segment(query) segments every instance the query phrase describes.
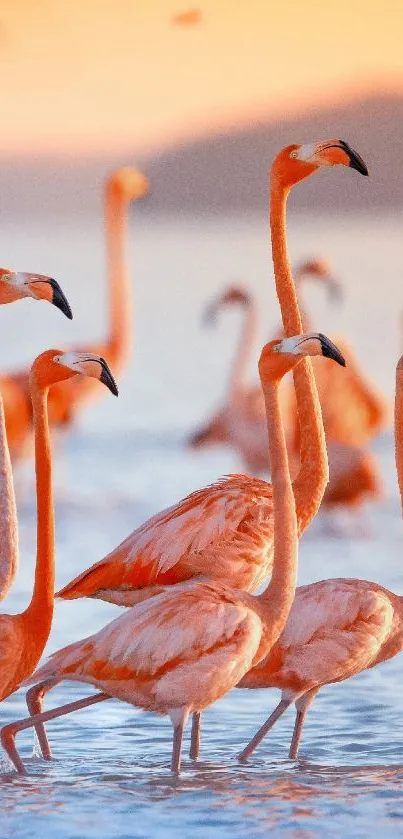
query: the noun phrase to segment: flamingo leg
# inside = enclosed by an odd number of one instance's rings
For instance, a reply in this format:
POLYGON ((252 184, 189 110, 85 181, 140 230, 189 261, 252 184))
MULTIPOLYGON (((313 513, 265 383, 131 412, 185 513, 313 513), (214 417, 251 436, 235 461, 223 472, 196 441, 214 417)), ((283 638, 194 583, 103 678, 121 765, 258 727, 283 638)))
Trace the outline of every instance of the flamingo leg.
POLYGON ((194 712, 192 718, 191 741, 189 756, 193 760, 197 760, 199 756, 200 750, 201 717, 201 712, 194 712))
POLYGON ((188 718, 189 712, 187 708, 178 708, 180 709, 175 709, 170 712, 170 717, 174 728, 173 743, 171 765, 171 771, 175 774, 180 775, 181 755, 183 735, 185 725, 188 718))
POLYGON ((272 713, 240 754, 238 757, 239 762, 246 763, 251 754, 263 739, 268 732, 287 709, 293 700, 291 699, 281 699, 280 701, 272 713))
POLYGON ((306 715, 318 691, 318 688, 313 688, 301 697, 295 702, 297 711, 295 723, 289 753, 289 758, 293 760, 297 758, 301 737, 306 715))
POLYGON ((17 750, 15 743, 15 738, 18 732, 33 727, 40 723, 59 717, 111 698, 108 694, 103 693, 99 693, 53 709, 33 717, 29 717, 9 724, 2 728, 0 734, 0 739, 3 747, 16 769, 21 774, 26 774, 26 770, 17 750))
MULTIPOLYGON (((26 695, 26 701, 29 713, 31 717, 37 716, 43 713, 43 703, 45 695, 51 688, 57 684, 57 680, 53 679, 49 679, 38 684, 29 689, 26 695)), ((50 761, 53 757, 47 736, 45 727, 43 722, 38 722, 35 727, 42 756, 44 759, 50 761)))

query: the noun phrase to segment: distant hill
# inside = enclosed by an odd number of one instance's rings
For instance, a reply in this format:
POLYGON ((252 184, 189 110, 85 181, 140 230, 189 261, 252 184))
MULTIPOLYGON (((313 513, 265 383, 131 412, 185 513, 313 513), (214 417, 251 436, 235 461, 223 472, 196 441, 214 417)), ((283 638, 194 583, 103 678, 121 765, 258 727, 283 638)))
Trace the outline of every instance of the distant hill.
POLYGON ((265 211, 267 207, 267 174, 270 161, 278 149, 291 142, 303 142, 330 137, 339 137, 347 141, 361 153, 369 168, 370 178, 364 179, 355 173, 336 178, 325 172, 301 184, 293 197, 293 206, 306 211, 356 210, 373 212, 403 208, 403 97, 396 95, 376 95, 335 107, 313 109, 300 116, 252 124, 242 129, 202 138, 143 159, 123 155, 89 159, 2 159, 0 169, 0 215, 3 220, 41 215, 61 217, 99 212, 100 190, 105 173, 118 165, 138 163, 151 179, 152 195, 144 211, 148 213, 199 214, 265 211))

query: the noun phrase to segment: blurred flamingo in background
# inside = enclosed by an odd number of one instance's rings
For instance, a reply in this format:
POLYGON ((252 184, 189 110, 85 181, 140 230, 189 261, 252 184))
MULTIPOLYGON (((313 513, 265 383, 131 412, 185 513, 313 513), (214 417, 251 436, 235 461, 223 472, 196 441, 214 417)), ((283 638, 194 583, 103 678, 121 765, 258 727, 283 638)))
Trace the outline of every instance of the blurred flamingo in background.
MULTIPOLYGON (((126 167, 115 171, 106 179, 105 194, 105 220, 109 297, 109 333, 103 341, 97 341, 75 347, 78 352, 91 352, 103 357, 113 369, 116 376, 121 374, 129 358, 132 341, 132 303, 126 253, 127 243, 127 225, 128 207, 131 202, 142 198, 148 194, 149 186, 147 178, 136 168, 126 167)), ((83 404, 99 396, 95 383, 87 378, 74 377, 66 386, 58 385, 51 390, 49 401, 49 420, 51 424, 62 425, 70 424, 83 404)))
POLYGON ((16 615, 0 615, 0 700, 10 695, 35 668, 43 652, 52 624, 54 597, 54 552, 55 546, 50 444, 47 414, 47 396, 49 388, 53 383, 65 380, 78 373, 93 376, 102 381, 116 394, 116 386, 105 362, 95 356, 66 353, 56 350, 49 350, 37 357, 30 374, 30 387, 32 399, 35 440, 36 491, 37 497, 37 552, 34 587, 31 600, 25 611, 16 615))
MULTIPOLYGON (((9 396, 13 393, 13 383, 11 379, 7 388, 7 376, 4 383, 0 376, 0 548, 0 602, 5 598, 14 581, 18 568, 19 561, 17 516, 9 448, 6 432, 6 423, 3 399, 3 386, 6 395, 9 421, 13 404, 9 396)), ((26 298, 47 300, 59 308, 71 319, 71 309, 60 287, 56 281, 42 275, 23 273, 18 273, 2 268, 0 272, 0 306, 26 298)), ((14 407, 18 409, 18 400, 14 407)))
MULTIPOLYGON (((118 374, 122 372, 130 353, 132 330, 130 283, 126 265, 126 235, 127 209, 130 201, 141 198, 148 193, 148 182, 145 176, 135 168, 122 168, 117 170, 107 179, 105 195, 106 235, 109 287, 109 332, 105 340, 74 348, 79 352, 92 352, 106 359, 118 374)), ((29 396, 29 376, 27 371, 3 377, 0 384, 5 405, 7 433, 12 457, 22 454, 32 431, 32 415, 29 396)), ((93 381, 86 378, 76 377, 65 384, 56 384, 49 394, 48 407, 50 425, 67 425, 71 423, 82 404, 96 397, 97 391, 93 381)), ((59 295, 57 305, 61 308, 59 295)), ((35 285, 35 291, 41 286, 35 285)))
MULTIPOLYGON (((189 445, 196 449, 217 443, 231 446, 240 453, 248 470, 254 472, 267 471, 268 463, 267 434, 264 403, 262 391, 259 385, 250 385, 246 383, 247 372, 253 351, 257 329, 257 309, 256 302, 249 291, 240 285, 229 285, 218 299, 212 302, 205 311, 205 320, 210 323, 215 323, 219 312, 225 306, 242 305, 245 314, 237 348, 231 368, 225 404, 207 424, 193 434, 189 440, 189 445)), ((333 275, 328 263, 321 258, 307 260, 298 265, 294 272, 294 279, 298 292, 300 310, 300 288, 303 281, 310 278, 324 282, 333 298, 340 296, 340 285, 333 275)), ((291 406, 287 405, 291 391, 283 388, 282 401, 287 441, 294 430, 289 428, 291 406)), ((311 326, 306 313, 301 311, 301 318, 305 331, 311 330, 311 326)), ((282 333, 280 327, 276 333, 282 333)))
MULTIPOLYGON (((130 606, 159 593, 164 586, 178 583, 202 575, 229 583, 233 586, 253 593, 267 577, 272 567, 273 533, 272 487, 264 481, 243 475, 233 475, 191 495, 172 507, 155 516, 137 529, 104 559, 89 568, 62 589, 57 595, 67 600, 86 596, 102 599, 124 606, 130 606)), ((338 163, 356 168, 363 174, 368 174, 365 165, 357 153, 340 141, 335 141, 329 149, 324 143, 312 147, 313 162, 295 159, 297 151, 305 152, 305 147, 294 145, 283 150, 274 161, 271 172, 271 210, 272 250, 277 292, 286 329, 301 332, 301 320, 287 250, 285 208, 290 187, 325 165, 331 166, 338 163)), ((328 466, 322 419, 313 372, 309 359, 304 359, 294 373, 301 427, 301 468, 293 484, 299 535, 303 532, 318 511, 328 479, 328 466)), ((44 696, 51 686, 42 688, 28 699, 30 714, 42 712, 44 696)), ((200 721, 196 716, 192 736, 191 754, 195 755, 200 721)))
MULTIPOLYGON (((298 540, 297 520, 278 394, 281 378, 306 355, 321 354, 340 360, 339 353, 324 336, 308 334, 270 343, 263 348, 259 363, 259 370, 266 406, 273 485, 274 555, 272 579, 264 592, 256 597, 231 588, 216 580, 191 581, 171 587, 159 595, 133 607, 98 632, 55 653, 37 672, 32 681, 41 683, 33 688, 37 695, 64 679, 90 683, 102 691, 96 701, 114 697, 153 712, 169 715, 174 729, 171 770, 179 773, 183 732, 189 713, 197 714, 228 692, 248 669, 264 657, 278 638, 285 624, 293 601, 297 574, 298 540)), ((35 725, 43 753, 50 759, 51 754, 44 726, 45 721, 83 707, 83 700, 9 725, 1 731, 2 744, 19 772, 25 771, 15 746, 15 736, 19 730, 35 725)), ((216 551, 216 562, 225 561, 226 544, 216 551)), ((90 697, 86 704, 94 704, 94 697, 90 697)))
MULTIPOLYGON (((351 348, 345 340, 336 338, 337 345, 342 347, 348 369, 342 373, 332 367, 324 371, 314 360, 313 364, 321 402, 329 458, 329 481, 322 504, 328 508, 342 507, 355 508, 366 501, 382 498, 383 490, 378 459, 363 446, 384 428, 389 418, 388 403, 366 379, 360 370, 351 348)), ((231 371, 226 403, 207 424, 190 438, 189 445, 195 449, 217 443, 230 446, 238 452, 248 469, 255 474, 269 470, 263 395, 260 387, 246 385, 245 378, 257 329, 256 304, 250 293, 241 287, 231 286, 206 310, 209 320, 215 317, 222 306, 240 303, 245 309, 245 320, 231 371)), ((292 474, 298 471, 300 446, 297 404, 293 385, 283 388, 282 401, 287 442, 292 474)), ((305 261, 296 269, 295 278, 316 277, 326 282, 333 297, 340 296, 340 286, 333 276, 329 266, 322 258, 305 261)), ((301 316, 304 329, 312 329, 312 324, 304 311, 301 316)))
MULTIPOLYGON (((246 760, 279 718, 291 704, 295 704, 297 713, 289 755, 293 759, 297 757, 303 725, 308 709, 322 686, 344 680, 393 657, 403 649, 403 598, 378 584, 364 580, 342 578, 325 580, 298 588, 287 624, 279 640, 265 659, 242 679, 237 687, 250 688, 276 687, 282 691, 281 700, 273 712, 239 756, 242 761, 246 760)), ((403 511, 403 355, 398 362, 396 373, 395 422, 395 455, 401 502, 403 511)))

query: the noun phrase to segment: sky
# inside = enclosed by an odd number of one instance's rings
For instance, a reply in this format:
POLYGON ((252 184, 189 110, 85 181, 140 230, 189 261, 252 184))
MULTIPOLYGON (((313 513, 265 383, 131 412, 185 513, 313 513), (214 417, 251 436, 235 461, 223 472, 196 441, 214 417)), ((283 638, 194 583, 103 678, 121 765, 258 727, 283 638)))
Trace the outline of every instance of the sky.
POLYGON ((4 155, 102 153, 109 150, 154 151, 188 138, 273 115, 296 111, 365 89, 403 89, 403 52, 402 45, 403 3, 399 0, 342 0, 308 0, 203 0, 199 3, 182 3, 178 0, 6 0, 0 6, 0 101, 1 123, 0 152, 4 155), (194 8, 200 10, 199 23, 181 26, 172 22, 173 15, 194 8))

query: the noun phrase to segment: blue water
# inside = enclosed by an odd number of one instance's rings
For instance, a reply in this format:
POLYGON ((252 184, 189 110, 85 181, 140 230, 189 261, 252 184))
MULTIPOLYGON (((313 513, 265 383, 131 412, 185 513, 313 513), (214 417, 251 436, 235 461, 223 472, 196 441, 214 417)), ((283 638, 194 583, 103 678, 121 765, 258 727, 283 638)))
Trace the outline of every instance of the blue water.
MULTIPOLYGON (((21 734, 18 741, 30 775, 19 778, 3 760, 0 778, 0 836, 89 839, 204 837, 276 836, 289 838, 396 836, 402 835, 403 791, 401 657, 344 683, 323 689, 309 714, 298 763, 286 760, 294 715, 289 710, 245 767, 236 763, 236 755, 278 702, 277 691, 234 691, 204 714, 201 761, 196 766, 187 759, 185 742, 182 777, 170 777, 171 728, 169 722, 112 700, 48 724, 55 760, 51 765, 34 756, 32 731, 21 734)), ((54 440, 54 477, 57 536, 57 585, 101 557, 148 516, 222 474, 243 468, 235 454, 221 448, 194 455, 183 446, 185 437, 220 401, 239 323, 237 313, 228 313, 215 333, 202 332, 199 315, 203 302, 227 280, 244 279, 258 294, 261 319, 260 341, 279 320, 272 284, 265 219, 143 223, 137 211, 131 220, 131 261, 135 299, 135 351, 117 401, 106 393, 84 413, 75 430, 54 440)), ((320 219, 293 218, 289 233, 295 258, 321 253, 328 255, 347 288, 344 309, 329 311, 321 291, 312 287, 307 296, 319 329, 348 335, 371 378, 391 397, 398 350, 402 244, 400 226, 391 219, 320 219)), ((96 223, 83 227, 21 230, 3 227, 0 238, 3 265, 51 273, 61 282, 76 313, 71 325, 55 310, 28 302, 3 310, 0 343, 5 368, 27 363, 43 348, 100 336, 106 319, 102 235, 96 223)), ((384 502, 369 506, 357 519, 345 514, 318 519, 301 541, 299 582, 304 583, 327 576, 352 575, 376 580, 397 591, 403 591, 403 550, 401 516, 394 473, 392 436, 389 432, 373 445, 381 461, 386 490, 384 502)), ((31 593, 36 531, 32 464, 26 464, 16 474, 20 527, 21 567, 16 585, 3 607, 10 612, 23 610, 31 593)), ((94 602, 58 603, 47 652, 96 630, 119 611, 114 606, 94 602)), ((86 687, 65 683, 46 699, 46 708, 86 695, 86 687)), ((1 723, 26 715, 23 689, 2 703, 1 723)), ((255 361, 251 362, 251 377, 256 378, 255 361)))

